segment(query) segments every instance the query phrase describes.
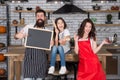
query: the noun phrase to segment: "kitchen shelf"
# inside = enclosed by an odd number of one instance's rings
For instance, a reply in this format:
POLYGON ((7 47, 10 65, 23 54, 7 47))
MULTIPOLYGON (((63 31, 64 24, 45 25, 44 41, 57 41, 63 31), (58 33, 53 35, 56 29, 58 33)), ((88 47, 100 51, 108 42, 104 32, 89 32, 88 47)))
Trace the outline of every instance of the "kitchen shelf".
POLYGON ((6 76, 2 75, 4 76, 0 76, 1 77, 8 77, 6 76))
MULTIPOLYGON (((19 19, 21 19, 21 13, 32 13, 30 12, 35 13, 37 11, 35 10, 15 10, 12 12, 19 13, 19 19)), ((48 15, 47 16, 49 20, 50 18, 50 13, 54 12, 51 10, 45 10, 45 13, 46 11, 48 15)))
POLYGON ((104 12, 120 12, 120 10, 87 10, 87 12, 93 13, 104 12))
POLYGON ((120 28, 120 24, 95 24, 95 26, 104 26, 108 27, 119 26, 120 28))
MULTIPOLYGON (((112 13, 117 12, 115 13, 120 13, 120 10, 87 10, 89 19, 90 17, 90 13, 112 13)), ((103 26, 108 27, 120 26, 120 24, 95 24, 95 26, 100 26, 103 27, 101 26, 105 27, 103 26)))
POLYGON ((0 47, 0 52, 5 49, 7 49, 7 47, 2 47, 1 49, 0 47))
POLYGON ((8 80, 7 75, 2 75, 4 76, 0 76, 0 80, 8 80))
POLYGON ((6 6, 6 4, 0 4, 0 6, 6 6))
MULTIPOLYGON (((15 28, 15 33, 19 32, 18 31, 17 27, 18 28, 19 27, 23 27, 27 24, 11 24, 10 26, 16 27, 15 28)), ((52 26, 54 25, 52 24, 45 24, 45 27, 52 26)))
POLYGON ((12 24, 9 26, 14 26, 15 28, 15 26, 19 27, 23 27, 27 24, 12 24))
MULTIPOLYGON (((19 12, 24 13, 35 12, 35 10, 15 10, 12 12, 21 13, 19 12)), ((44 10, 48 13, 52 13, 54 11, 50 10, 44 10)))
POLYGON ((4 18, 0 18, 0 23, 4 23, 2 22, 6 21, 8 20, 4 18))
MULTIPOLYGON (((11 26, 15 27, 15 26, 19 27, 23 27, 27 24, 11 24, 11 26)), ((52 26, 52 22, 51 24, 45 24, 45 27, 52 26)))
POLYGON ((7 76, 5 75, 2 76, 1 74, 0 78, 7 78, 7 76))
POLYGON ((0 37, 2 35, 6 35, 8 33, 6 32, 4 33, 0 33, 0 37))
POLYGON ((0 18, 0 20, 6 20, 8 19, 2 18, 0 18))

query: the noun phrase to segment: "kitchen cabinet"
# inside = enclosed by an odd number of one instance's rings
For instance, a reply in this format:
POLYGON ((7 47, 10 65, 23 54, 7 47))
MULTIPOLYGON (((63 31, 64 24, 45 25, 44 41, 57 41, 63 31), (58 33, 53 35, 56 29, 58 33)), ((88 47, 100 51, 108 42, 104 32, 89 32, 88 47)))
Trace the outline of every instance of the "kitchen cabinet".
MULTIPOLYGON (((90 17, 90 14, 93 13, 118 13, 119 15, 120 11, 120 10, 87 10, 88 14, 88 17, 90 17)), ((120 24, 94 24, 97 26, 102 26, 111 27, 116 26, 120 26, 120 24)))
POLYGON ((116 56, 107 56, 106 59, 106 65, 107 69, 106 67, 106 73, 110 75, 117 75, 118 73, 118 63, 117 65, 118 61, 118 57, 116 56))
MULTIPOLYGON (((0 14, 0 25, 5 26, 6 32, 4 33, 0 33, 0 39, 1 37, 0 42, 1 43, 5 44, 5 46, 1 47, 0 48, 0 54, 7 54, 9 43, 9 36, 10 38, 9 31, 9 5, 5 4, 0 4, 0 11, 1 9, 0 14), (3 38, 5 39, 2 39, 3 38)), ((6 60, 1 62, 0 63, 0 69, 5 69, 5 74, 4 75, 0 75, 0 80, 7 80, 8 73, 7 64, 8 66, 7 61, 7 57, 6 60)))
POLYGON ((107 75, 107 79, 111 79, 115 80, 115 79, 119 80, 120 78, 120 45, 116 46, 112 45, 107 45, 109 46, 103 47, 105 48, 107 52, 111 53, 113 55, 106 55, 105 62, 106 69, 105 67, 104 70, 105 70, 107 75))

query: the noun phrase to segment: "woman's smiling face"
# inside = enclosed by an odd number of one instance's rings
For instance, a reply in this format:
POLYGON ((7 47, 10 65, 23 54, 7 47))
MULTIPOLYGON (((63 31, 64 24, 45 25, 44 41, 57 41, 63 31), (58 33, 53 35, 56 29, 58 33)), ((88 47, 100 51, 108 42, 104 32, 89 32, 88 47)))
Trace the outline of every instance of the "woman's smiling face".
POLYGON ((87 22, 84 28, 84 34, 87 34, 87 36, 90 32, 92 28, 92 27, 91 23, 87 22))

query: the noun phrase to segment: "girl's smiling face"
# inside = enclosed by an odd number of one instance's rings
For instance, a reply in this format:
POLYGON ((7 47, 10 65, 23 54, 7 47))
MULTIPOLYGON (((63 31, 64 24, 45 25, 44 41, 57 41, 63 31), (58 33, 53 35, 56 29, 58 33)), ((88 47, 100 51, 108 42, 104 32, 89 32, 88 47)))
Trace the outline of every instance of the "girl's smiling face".
POLYGON ((64 29, 64 23, 60 18, 57 22, 57 26, 61 33, 64 29))
POLYGON ((90 31, 91 31, 92 27, 91 23, 87 22, 84 29, 84 34, 85 34, 89 35, 90 31))

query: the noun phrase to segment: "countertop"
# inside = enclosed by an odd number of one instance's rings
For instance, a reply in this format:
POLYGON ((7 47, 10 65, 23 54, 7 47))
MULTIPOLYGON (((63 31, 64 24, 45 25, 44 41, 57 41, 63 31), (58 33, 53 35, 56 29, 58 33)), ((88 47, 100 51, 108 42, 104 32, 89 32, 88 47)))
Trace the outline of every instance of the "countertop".
MULTIPOLYGON (((112 45, 104 45, 101 50, 96 54, 101 55, 106 55, 107 53, 108 57, 110 55, 116 54, 120 54, 120 45, 116 46, 112 45)), ((15 46, 9 46, 8 51, 8 53, 3 55, 7 56, 11 56, 9 55, 15 56, 20 55, 24 55, 25 49, 25 47, 23 46, 13 45, 15 46)), ((74 53, 74 51, 70 52, 73 53, 74 53)))

